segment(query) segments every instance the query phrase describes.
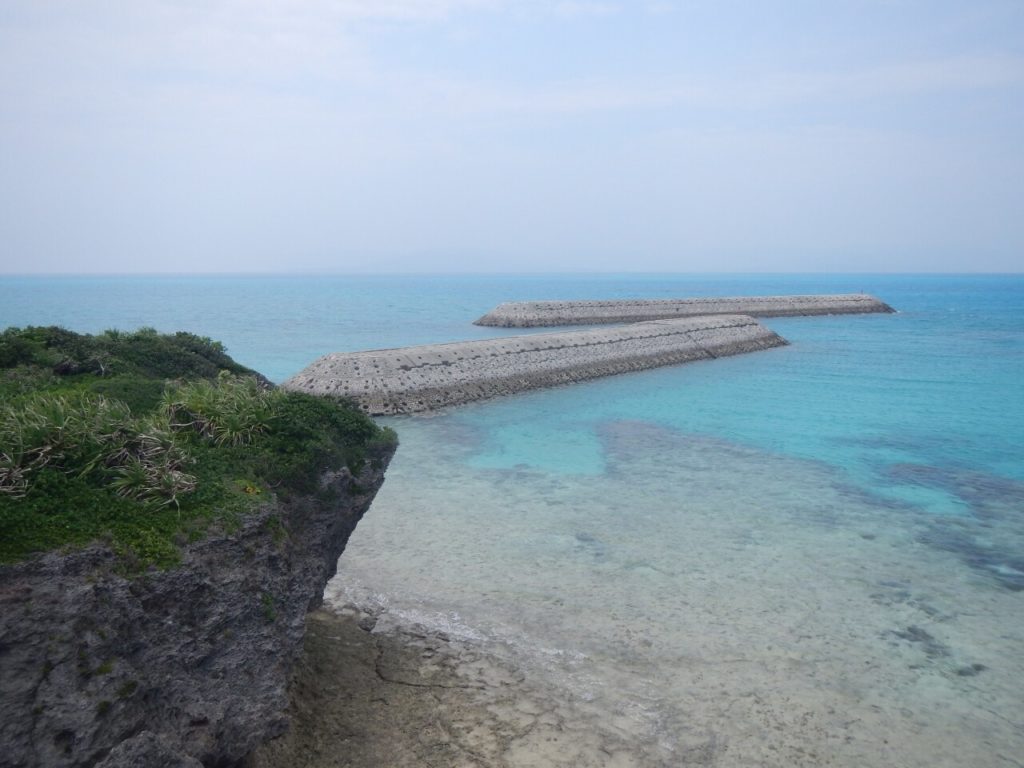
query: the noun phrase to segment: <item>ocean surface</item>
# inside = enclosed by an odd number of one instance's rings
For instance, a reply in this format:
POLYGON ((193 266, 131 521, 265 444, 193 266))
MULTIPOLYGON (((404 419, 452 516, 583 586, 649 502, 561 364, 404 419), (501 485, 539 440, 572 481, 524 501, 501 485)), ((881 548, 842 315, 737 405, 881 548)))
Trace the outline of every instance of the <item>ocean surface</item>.
POLYGON ((356 605, 485 647, 586 706, 593 729, 625 745, 621 765, 1024 766, 1024 276, 602 275, 594 276, 0 278, 0 325, 59 324, 84 332, 152 326, 162 331, 187 330, 223 341, 234 358, 280 382, 324 353, 513 334, 470 324, 497 303, 510 300, 870 292, 900 310, 894 315, 777 319, 763 321, 792 343, 777 350, 631 374, 468 405, 427 416, 388 419, 402 440, 385 485, 349 544, 327 598, 337 606, 356 605))

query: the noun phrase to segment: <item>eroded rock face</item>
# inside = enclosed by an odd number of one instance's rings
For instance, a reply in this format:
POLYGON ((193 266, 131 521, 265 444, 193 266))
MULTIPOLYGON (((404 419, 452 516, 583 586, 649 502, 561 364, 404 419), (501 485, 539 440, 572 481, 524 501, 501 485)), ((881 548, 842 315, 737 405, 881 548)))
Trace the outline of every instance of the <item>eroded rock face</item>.
POLYGON ((326 477, 321 495, 269 502, 244 520, 238 530, 216 534, 185 548, 181 566, 128 579, 117 574, 115 555, 99 546, 65 555, 54 553, 0 570, 0 766, 144 766, 233 765, 286 727, 287 687, 293 662, 301 649, 306 613, 319 605, 324 588, 351 533, 381 485, 391 450, 368 460, 356 478, 345 469, 326 477))

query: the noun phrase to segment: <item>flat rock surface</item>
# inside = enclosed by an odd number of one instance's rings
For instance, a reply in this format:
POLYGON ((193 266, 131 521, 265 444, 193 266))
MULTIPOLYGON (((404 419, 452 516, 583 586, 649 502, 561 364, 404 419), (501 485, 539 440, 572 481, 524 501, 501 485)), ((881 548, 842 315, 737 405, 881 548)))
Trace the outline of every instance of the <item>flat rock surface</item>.
POLYGON ((611 323, 626 323, 704 315, 727 314, 742 314, 758 317, 775 317, 845 314, 886 313, 895 311, 876 297, 865 294, 839 294, 835 295, 803 295, 658 299, 505 302, 474 322, 478 325, 504 327, 533 327, 611 323))
POLYGON ((283 388, 319 395, 351 398, 370 414, 381 415, 423 411, 526 390, 581 381, 597 377, 784 346, 785 340, 750 317, 739 314, 646 322, 622 327, 550 333, 352 353, 335 353, 322 357, 283 384, 283 388))
POLYGON ((289 712, 293 727, 282 736, 263 745, 251 758, 249 768, 421 768, 561 766, 576 768, 637 767, 661 768, 668 765, 653 747, 648 749, 618 723, 604 722, 584 700, 525 676, 510 663, 485 652, 471 643, 426 629, 396 626, 350 609, 342 614, 323 609, 309 614, 303 659, 297 664, 289 712))

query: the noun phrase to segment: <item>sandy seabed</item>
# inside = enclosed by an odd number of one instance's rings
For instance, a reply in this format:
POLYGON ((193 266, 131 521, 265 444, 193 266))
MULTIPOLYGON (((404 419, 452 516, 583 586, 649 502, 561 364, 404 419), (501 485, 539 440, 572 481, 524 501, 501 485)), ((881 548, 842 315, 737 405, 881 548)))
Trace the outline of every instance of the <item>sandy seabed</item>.
MULTIPOLYGON (((606 766, 610 768, 686 766, 1020 766, 1019 756, 999 751, 999 737, 989 744, 980 732, 976 746, 954 745, 955 733, 934 730, 931 748, 922 753, 914 747, 922 737, 929 739, 925 723, 908 711, 890 719, 882 706, 869 705, 866 711, 838 711, 828 698, 792 701, 786 696, 760 696, 753 682, 748 692, 729 703, 725 691, 742 684, 743 663, 719 665, 708 674, 720 674, 723 697, 695 715, 693 728, 681 727, 670 744, 653 739, 646 718, 626 708, 616 711, 527 673, 470 642, 422 627, 396 626, 387 615, 374 616, 351 607, 337 611, 323 608, 309 616, 304 654, 296 670, 289 713, 293 727, 282 737, 264 746, 254 757, 251 768, 487 767, 606 766), (711 713, 718 719, 707 727, 711 713)), ((1007 730, 1015 728, 1006 717, 1007 730)))

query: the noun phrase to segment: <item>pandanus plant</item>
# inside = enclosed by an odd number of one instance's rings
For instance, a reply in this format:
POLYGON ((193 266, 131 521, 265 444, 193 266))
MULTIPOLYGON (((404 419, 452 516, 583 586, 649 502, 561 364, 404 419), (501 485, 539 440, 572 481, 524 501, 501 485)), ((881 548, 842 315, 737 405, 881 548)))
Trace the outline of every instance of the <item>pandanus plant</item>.
POLYGON ((0 493, 23 497, 31 486, 32 477, 46 466, 80 477, 90 476, 106 484, 119 496, 162 505, 178 505, 180 497, 196 489, 196 479, 184 470, 192 461, 187 445, 193 439, 231 446, 247 445, 270 428, 274 399, 281 396, 261 387, 254 378, 233 376, 225 371, 214 381, 203 380, 168 386, 158 411, 136 418, 125 403, 93 394, 63 395, 35 394, 0 408, 0 493))

